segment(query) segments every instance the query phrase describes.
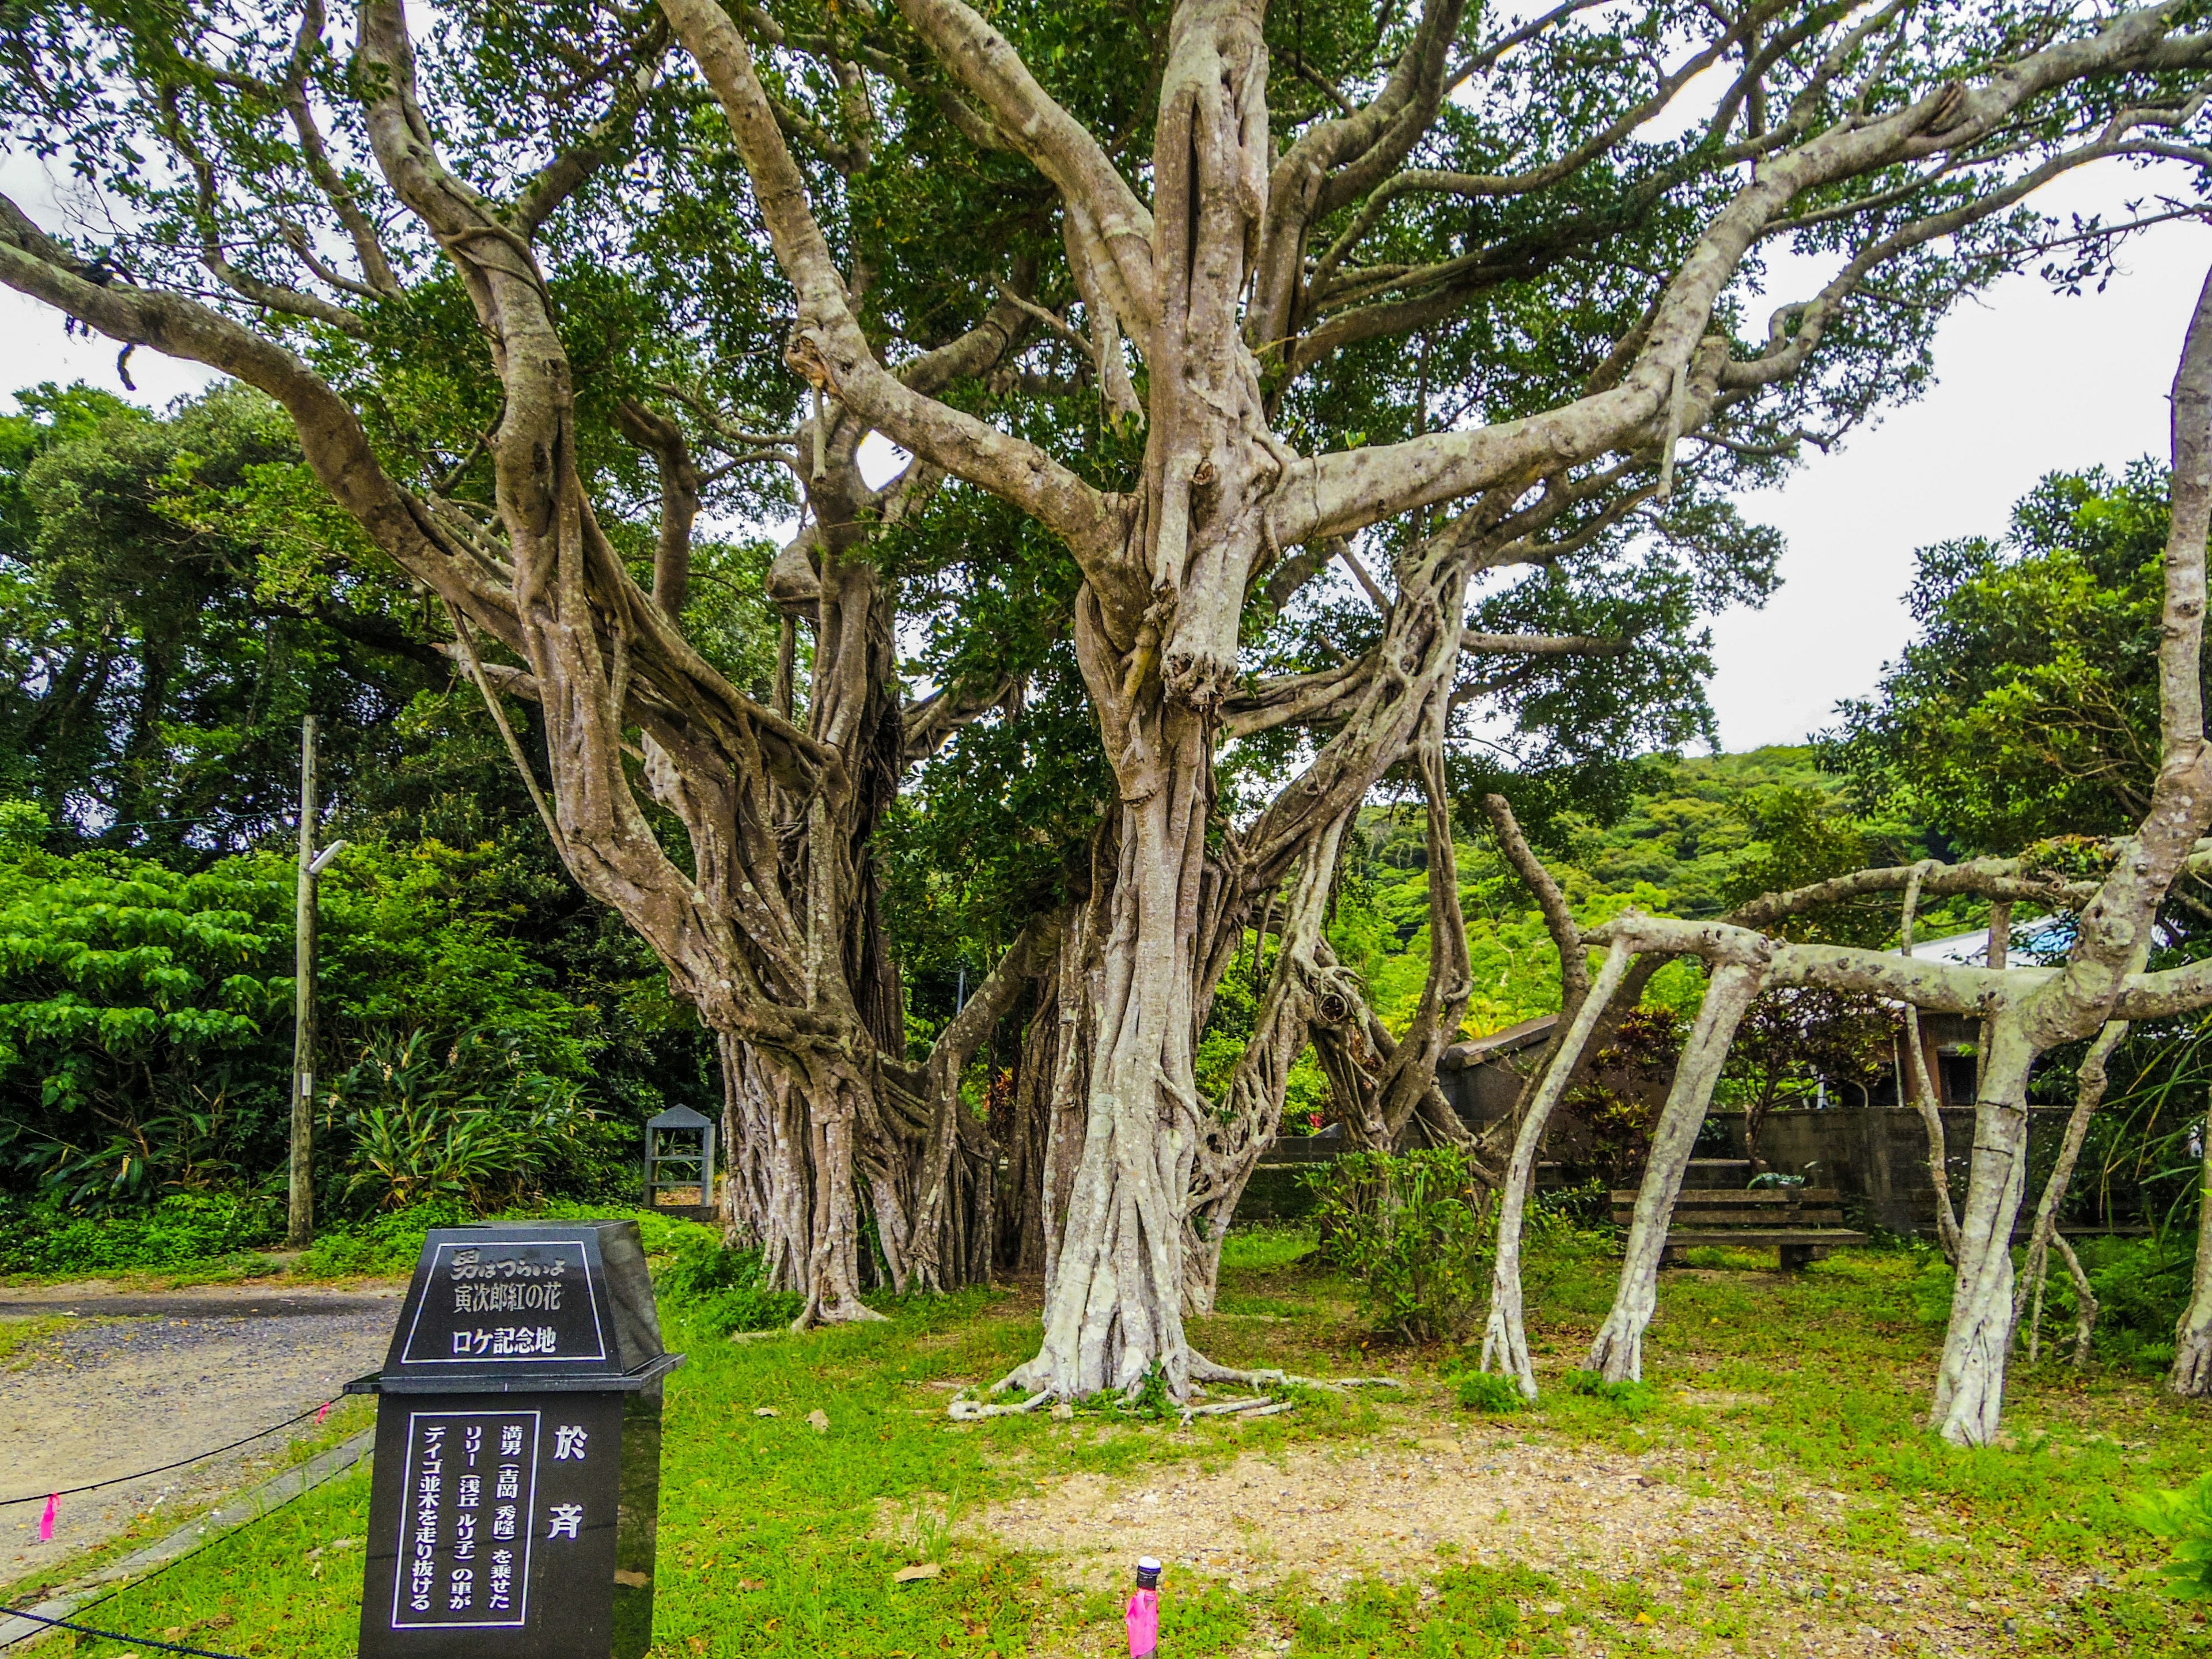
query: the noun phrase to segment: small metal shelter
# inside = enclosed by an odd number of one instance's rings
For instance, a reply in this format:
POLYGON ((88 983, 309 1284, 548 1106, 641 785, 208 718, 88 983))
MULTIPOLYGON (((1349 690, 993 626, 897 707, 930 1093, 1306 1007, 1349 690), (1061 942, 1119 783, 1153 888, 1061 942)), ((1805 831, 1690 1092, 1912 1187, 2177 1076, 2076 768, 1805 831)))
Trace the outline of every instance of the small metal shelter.
POLYGON ((711 1119, 680 1104, 653 1117, 647 1125, 645 1158, 645 1200, 648 1208, 704 1221, 716 1218, 714 1178, 714 1126, 711 1119), (692 1194, 691 1202, 671 1201, 668 1194, 692 1194))

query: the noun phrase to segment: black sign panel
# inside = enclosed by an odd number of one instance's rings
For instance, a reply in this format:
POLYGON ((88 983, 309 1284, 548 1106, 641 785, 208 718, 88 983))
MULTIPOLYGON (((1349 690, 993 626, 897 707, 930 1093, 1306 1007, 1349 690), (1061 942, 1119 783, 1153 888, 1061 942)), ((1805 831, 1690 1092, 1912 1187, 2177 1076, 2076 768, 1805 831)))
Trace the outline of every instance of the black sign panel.
MULTIPOLYGON (((544 1413, 537 1410, 416 1412, 408 1413, 404 1495, 391 1620, 392 1628, 519 1627, 526 1622, 538 1449, 544 1413)), ((557 1431, 571 1437, 584 1431, 563 1424, 557 1431)))
POLYGON ((622 1590, 644 1597, 643 1626, 650 1632, 651 1537, 643 1541, 643 1570, 618 1583, 617 1534, 622 1523, 625 1413, 647 1415, 631 1453, 657 1465, 658 1395, 564 1394, 388 1395, 380 1406, 361 1650, 363 1658, 459 1659, 460 1656, 604 1656, 615 1650, 622 1590))
POLYGON ((349 1383, 348 1391, 380 1394, 360 1642, 361 1659, 643 1659, 651 1647, 663 1378, 683 1358, 664 1352, 642 1246, 634 1221, 484 1223, 428 1233, 381 1373, 349 1383))
POLYGON ((398 1362, 401 1365, 480 1369, 507 1364, 605 1365, 609 1358, 607 1332, 595 1292, 596 1278, 583 1240, 501 1236, 488 1230, 473 1230, 471 1236, 434 1238, 418 1274, 418 1288, 398 1362))

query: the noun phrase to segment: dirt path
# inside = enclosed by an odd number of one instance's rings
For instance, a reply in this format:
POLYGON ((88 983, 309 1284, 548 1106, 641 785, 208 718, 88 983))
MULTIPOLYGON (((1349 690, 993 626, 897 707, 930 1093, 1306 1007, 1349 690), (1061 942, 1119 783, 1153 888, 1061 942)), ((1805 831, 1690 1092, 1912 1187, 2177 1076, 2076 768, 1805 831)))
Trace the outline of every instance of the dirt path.
MULTIPOLYGON (((34 1332, 0 1364, 0 1498, 15 1498, 149 1468, 252 1433, 333 1398, 343 1382, 381 1364, 404 1286, 395 1284, 355 1290, 286 1289, 279 1285, 214 1285, 150 1294, 94 1283, 0 1289, 0 1322, 33 1322, 34 1332)), ((42 1503, 0 1507, 0 1581, 27 1578, 116 1534, 143 1514, 184 1508, 237 1486, 281 1462, 293 1437, 312 1431, 307 1422, 210 1462, 61 1500, 53 1541, 36 1540, 42 1503)))
MULTIPOLYGON (((1500 1427, 1427 1425, 1406 1411, 1407 1445, 1304 1445, 1265 1455, 1220 1448, 1204 1463, 1159 1464, 1121 1477, 1087 1474, 1040 1480, 1030 1495, 990 1507, 964 1524, 1054 1563, 1056 1578, 1073 1591, 1118 1589, 1139 1553, 1154 1555, 1190 1577, 1265 1595, 1294 1582, 1315 1601, 1339 1601, 1361 1579, 1413 1585, 1453 1565, 1534 1567, 1571 1585, 1591 1578, 1637 1583, 1663 1607, 1737 1607, 1752 1650, 1818 1659, 1878 1659, 1922 1649, 1974 1659, 1993 1659, 2019 1645, 2005 1626, 2007 1609, 1961 1601, 1939 1578, 1893 1570, 1850 1547, 1847 1519, 1856 1503, 1841 1493, 1747 1475, 1711 1482, 1677 1452, 1617 1452, 1500 1427)), ((1644 1635, 1626 1619, 1539 1601, 1522 1611, 1572 1653, 1595 1656, 1644 1635)), ((1288 1646, 1287 1625, 1255 1632, 1261 1652, 1288 1646)), ((1115 1652, 1115 1626, 1101 1644, 1077 1650, 1092 1659, 1115 1652)), ((2087 1571, 2058 1591, 2086 1589, 2087 1571)))

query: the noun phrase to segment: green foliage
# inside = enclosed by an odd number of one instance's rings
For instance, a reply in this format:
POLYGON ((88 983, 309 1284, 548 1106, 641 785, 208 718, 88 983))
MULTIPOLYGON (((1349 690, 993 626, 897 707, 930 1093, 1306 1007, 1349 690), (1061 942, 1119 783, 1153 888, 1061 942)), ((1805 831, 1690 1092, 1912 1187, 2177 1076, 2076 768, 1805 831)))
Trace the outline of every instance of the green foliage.
POLYGON ((2127 1505, 2129 1515, 2149 1532, 2172 1541, 2171 1557, 2158 1568, 2172 1595, 2183 1601, 2212 1601, 2212 1473, 2208 1473, 2181 1489, 2154 1489, 2134 1498, 2127 1505))
POLYGON ((1824 1091, 1838 1104, 1865 1104, 1874 1088, 1891 1079, 1896 1036, 1903 1018, 1893 1006, 1861 994, 1812 988, 1788 988, 1765 992, 1754 1000, 1735 1034, 1715 1097, 1723 1104, 1743 1107, 1747 1112, 1747 1132, 1753 1136, 1767 1112, 1786 1104, 1812 1105, 1824 1091))
MULTIPOLYGON (((85 387, 21 392, 18 414, 0 416, 0 1179, 54 1182, 76 1202, 134 1205, 168 1192, 281 1181, 288 1103, 291 899, 301 715, 318 716, 321 787, 350 847, 321 880, 320 1077, 343 1076, 374 1043, 495 1030, 533 1074, 571 1087, 607 1133, 562 1139, 541 1180, 577 1194, 628 1192, 632 1127, 674 1102, 716 1106, 710 1046, 643 944, 579 891, 558 865, 478 697, 434 647, 447 624, 419 589, 375 556, 304 465, 288 416, 259 394, 230 386, 154 416, 85 387), (41 864, 41 849, 83 855, 41 864)), ((765 694, 776 632, 761 597, 766 544, 705 540, 696 548, 688 621, 695 646, 742 686, 765 694)), ((324 1205, 344 1200, 343 1133, 318 1159, 324 1205)), ((410 1134, 389 1117, 362 1127, 389 1131, 376 1158, 389 1164, 410 1134)), ((443 1163, 481 1185, 487 1166, 465 1146, 443 1163)), ((647 563, 652 545, 611 514, 611 533, 647 563)))
POLYGON ((284 825, 295 811, 301 716, 319 716, 325 789, 343 795, 395 770, 402 747, 397 720, 416 695, 449 678, 427 638, 423 606, 306 468, 289 417, 260 393, 228 385, 155 417, 82 387, 18 393, 22 412, 0 437, 0 791, 34 798, 53 817, 57 846, 85 841, 163 854, 181 866, 244 848, 284 825))
POLYGON ((1599 1401, 1632 1418, 1646 1414, 1656 1402, 1656 1397, 1650 1387, 1640 1381, 1607 1382, 1600 1373, 1582 1370, 1571 1370, 1564 1379, 1569 1392, 1578 1396, 1599 1401))
POLYGON ((173 1194, 137 1212, 97 1218, 75 1214, 50 1201, 35 1205, 0 1198, 0 1275, 94 1276, 129 1271, 179 1270, 202 1265, 273 1243, 281 1237, 283 1218, 277 1204, 263 1196, 221 1194, 173 1194))
MULTIPOLYGON (((380 1212, 324 1230, 293 1267, 295 1278, 404 1277, 413 1273, 429 1229, 459 1225, 476 1218, 460 1205, 449 1200, 428 1201, 403 1209, 380 1212)), ((641 1243, 649 1260, 719 1243, 712 1231, 690 1221, 625 1206, 555 1200, 537 1202, 503 1212, 507 1218, 526 1219, 632 1219, 639 1224, 641 1243)))
POLYGON ((1650 1138, 1681 1048, 1686 1022, 1671 1008, 1644 1006, 1629 1011, 1620 1021, 1611 1042, 1592 1053, 1588 1077, 1567 1094, 1561 1104, 1580 1125, 1586 1138, 1588 1160, 1607 1188, 1636 1178, 1649 1157, 1650 1138))
POLYGON ((1874 697, 1843 705, 1843 722, 1823 739, 1823 756, 1867 805, 1911 816, 1969 851, 2016 852, 2051 836, 2118 834, 2132 827, 2145 806, 2159 756, 2156 663, 2169 495, 2164 466, 2146 459, 2116 477, 2103 469, 2049 475, 2016 506, 2008 537, 1951 541, 1921 549, 1911 605, 1922 632, 1888 670, 1874 697))
POLYGON ((1528 1404, 1515 1379, 1499 1374, 1469 1369, 1460 1371, 1453 1388, 1459 1406, 1494 1416, 1521 1413, 1528 1404))
POLYGON ((1565 1651, 1550 1629, 1565 1621, 1536 1612, 1542 1606, 1565 1611, 1555 1598, 1564 1593, 1556 1579, 1526 1567, 1448 1566, 1423 1585, 1358 1579, 1336 1601, 1309 1601, 1297 1609, 1293 1659, 1310 1655, 1344 1659, 1374 1659, 1374 1656, 1448 1654, 1474 1659, 1504 1659, 1516 1653, 1565 1651), (1544 1632, 1532 1648, 1531 1625, 1544 1632))
MULTIPOLYGON (((2087 1236, 2073 1240, 2099 1308, 2094 1345, 2098 1357, 2105 1362, 2148 1374, 2162 1373, 2172 1362, 2174 1331, 2191 1293, 2194 1239, 2190 1235, 2162 1231, 2149 1237, 2087 1236)), ((2042 1336, 2046 1347, 2071 1352, 2076 1302, 2072 1279, 2061 1263, 2053 1261, 2045 1283, 2042 1336)))
POLYGON ((1489 1253, 1484 1194, 1462 1151, 1449 1147, 1413 1151, 1401 1155, 1366 1152, 1346 1154, 1304 1176, 1316 1199, 1314 1214, 1328 1259, 1357 1281, 1360 1311, 1379 1331, 1415 1341, 1456 1338, 1474 1322, 1482 1304, 1489 1253))
MULTIPOLYGON (((550 1189, 584 1194, 627 1193, 641 1118, 666 1103, 659 1087, 623 1087, 623 1071, 696 1046, 697 1030, 667 1003, 664 981, 627 934, 615 934, 602 978, 569 973, 564 995, 550 963, 516 933, 537 891, 528 870, 496 842, 465 850, 427 839, 406 846, 370 840, 349 847, 321 878, 320 995, 325 1081, 318 1177, 325 1206, 402 1206, 439 1194, 482 1206, 550 1189)), ((169 1192, 251 1188, 281 1176, 289 1126, 292 871, 281 854, 252 853, 181 874, 153 860, 95 850, 60 857, 38 848, 36 805, 9 802, 0 836, 0 1157, 72 1205, 137 1205, 169 1192)), ((663 1062, 658 1080, 681 1085, 663 1062)))
POLYGON ((289 975, 278 953, 288 942, 289 895, 252 869, 229 866, 186 876, 149 862, 94 853, 58 860, 15 837, 0 847, 0 1142, 12 1162, 72 1202, 132 1200, 241 1179, 257 1170, 270 1114, 284 1099, 283 1058, 270 1033, 289 1012, 289 975))
POLYGON ((307 1278, 393 1277, 410 1274, 419 1259, 426 1234, 430 1228, 459 1224, 465 1218, 459 1206, 449 1200, 380 1212, 357 1222, 322 1230, 295 1266, 295 1274, 307 1278))
MULTIPOLYGON (((1718 915, 1746 898, 1878 862, 1922 856, 1926 850, 1917 831, 1889 817, 1854 816, 1841 784, 1818 771, 1813 749, 1774 747, 1741 755, 1648 757, 1624 773, 1620 793, 1553 804, 1540 823, 1523 824, 1538 840, 1580 926, 1591 928, 1632 903, 1656 914, 1701 918, 1718 915)), ((1364 811, 1348 852, 1329 937, 1341 960, 1363 976, 1387 1022, 1402 1021, 1415 1006, 1428 964, 1427 855, 1416 812, 1379 805, 1364 811)), ((1474 983, 1464 1030, 1480 1036, 1559 1007, 1558 954, 1534 902, 1497 850, 1473 796, 1497 779, 1455 780, 1461 839, 1455 846, 1474 983)), ((1894 902, 1836 908, 1792 924, 1793 937, 1878 944, 1895 931, 1894 902)), ((1664 966, 1646 989, 1646 1009, 1686 1016, 1702 998, 1703 975, 1692 963, 1664 966)), ((1979 921, 1980 911, 1925 907, 1924 933, 1979 921)))
POLYGON ((382 1209, 403 1210, 441 1198, 479 1209, 517 1196, 521 1188, 588 1130, 591 1115, 578 1105, 576 1087, 528 1067, 517 1039, 477 1030, 443 1042, 417 1030, 399 1037, 380 1032, 331 1091, 331 1117, 344 1126, 349 1149, 344 1195, 382 1209))
POLYGON ((678 1243, 673 1258, 654 1276, 659 1295, 681 1307, 687 1323, 717 1335, 775 1329, 791 1324, 804 1307, 803 1296, 767 1289, 762 1253, 757 1249, 726 1248, 702 1228, 678 1243))

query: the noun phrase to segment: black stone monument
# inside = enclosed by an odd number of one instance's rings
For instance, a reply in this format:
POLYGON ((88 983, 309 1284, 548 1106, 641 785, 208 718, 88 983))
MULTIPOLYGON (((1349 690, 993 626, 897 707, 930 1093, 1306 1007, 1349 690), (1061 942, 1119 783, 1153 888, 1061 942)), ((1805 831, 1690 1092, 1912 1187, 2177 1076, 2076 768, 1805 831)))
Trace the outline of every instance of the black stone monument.
POLYGON ((346 1385, 348 1392, 380 1395, 360 1647, 364 1659, 641 1659, 651 1644, 663 1377, 683 1359, 663 1350, 650 1279, 635 1221, 489 1223, 429 1232, 381 1372, 346 1385))

